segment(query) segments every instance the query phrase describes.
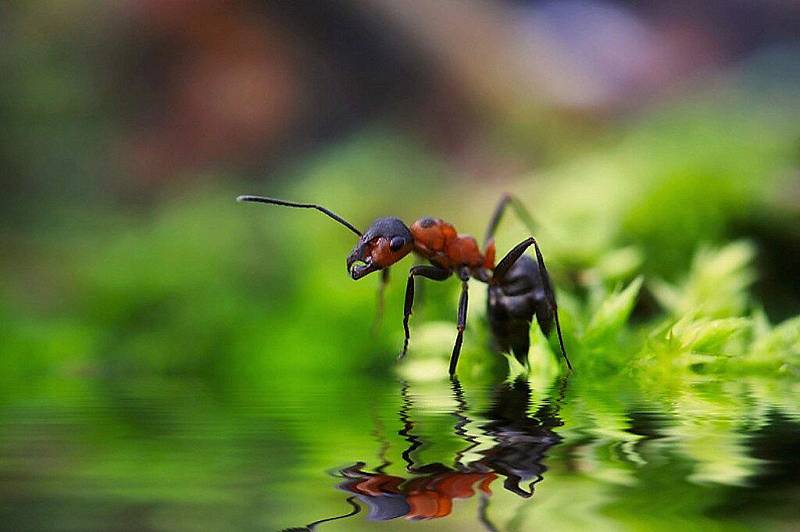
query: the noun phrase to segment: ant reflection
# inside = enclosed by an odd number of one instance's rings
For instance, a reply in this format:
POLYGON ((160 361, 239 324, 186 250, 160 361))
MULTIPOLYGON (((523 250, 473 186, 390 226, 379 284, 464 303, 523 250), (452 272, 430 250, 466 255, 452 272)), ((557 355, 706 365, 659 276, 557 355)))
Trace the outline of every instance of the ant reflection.
POLYGON ((466 426, 472 421, 466 416, 467 406, 460 384, 453 379, 453 393, 457 406, 453 414, 458 419, 453 431, 469 445, 455 455, 453 466, 448 466, 438 462, 422 464, 414 460, 415 452, 424 442, 413 433, 414 424, 409 414, 413 405, 405 382, 402 389, 403 403, 399 413, 404 428, 398 432, 410 443, 402 454, 410 478, 388 475, 383 470, 390 464, 384 457, 382 465, 372 471, 367 470, 362 461, 338 471, 345 480, 337 487, 352 494, 368 508, 368 520, 389 520, 401 517, 409 519, 431 519, 445 517, 452 512, 453 499, 466 499, 480 493, 479 518, 487 529, 494 530, 486 515, 491 484, 499 477, 504 477, 503 488, 526 499, 533 495, 535 485, 542 480, 546 467, 541 463, 547 450, 562 439, 552 429, 562 425, 557 412, 565 381, 554 403, 546 403, 532 415, 527 414, 531 396, 529 384, 523 380, 501 386, 496 390, 492 407, 482 415, 489 421, 479 426, 483 433, 491 437, 495 443, 490 448, 476 452, 480 458, 470 461, 464 458, 481 443, 467 433, 466 426))

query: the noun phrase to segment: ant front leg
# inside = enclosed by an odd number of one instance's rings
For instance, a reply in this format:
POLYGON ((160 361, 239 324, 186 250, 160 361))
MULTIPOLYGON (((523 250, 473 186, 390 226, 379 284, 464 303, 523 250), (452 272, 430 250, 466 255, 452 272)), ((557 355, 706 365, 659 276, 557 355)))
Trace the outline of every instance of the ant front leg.
POLYGON ((532 244, 534 246, 540 274, 542 278, 546 301, 552 309, 555 321, 560 348, 563 356, 569 369, 572 370, 571 364, 567 356, 564 344, 558 316, 556 299, 552 284, 544 262, 543 256, 535 239, 530 237, 513 248, 497 265, 494 271, 492 282, 494 284, 502 284, 506 275, 511 267, 523 254, 532 244))
POLYGON ((413 302, 414 298, 414 278, 418 276, 437 281, 443 281, 450 277, 453 271, 431 265, 418 265, 412 267, 409 272, 406 288, 403 325, 404 329, 404 341, 402 350, 398 358, 402 359, 405 355, 407 351, 410 335, 408 324, 409 318, 412 313, 413 302))
POLYGON ((451 355, 449 367, 449 373, 452 378, 455 374, 458 361, 463 341, 463 336, 466 325, 468 302, 468 288, 469 272, 466 268, 462 268, 459 273, 462 283, 462 288, 459 303, 457 319, 457 329, 458 331, 452 354, 451 355))
POLYGON ((387 267, 381 271, 381 276, 380 283, 378 287, 376 308, 376 312, 372 327, 373 334, 377 333, 380 327, 382 320, 384 309, 384 296, 386 285, 388 284, 390 277, 390 268, 387 267))

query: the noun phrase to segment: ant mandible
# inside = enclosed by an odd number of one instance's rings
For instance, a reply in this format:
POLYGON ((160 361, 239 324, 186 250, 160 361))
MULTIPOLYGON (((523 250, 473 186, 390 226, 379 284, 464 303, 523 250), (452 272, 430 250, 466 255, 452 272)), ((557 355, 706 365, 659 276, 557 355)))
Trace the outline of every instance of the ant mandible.
POLYGON ((363 233, 343 218, 326 208, 316 204, 294 202, 261 196, 243 195, 236 199, 241 202, 256 202, 298 208, 316 209, 343 225, 360 237, 346 261, 348 274, 356 281, 375 271, 382 271, 381 292, 388 281, 389 267, 413 252, 429 261, 430 265, 416 265, 410 268, 406 286, 403 323, 404 341, 399 359, 406 354, 410 337, 408 324, 414 300, 415 277, 422 277, 436 281, 444 281, 455 273, 462 283, 457 316, 457 334, 449 365, 450 376, 455 375, 467 319, 468 281, 472 278, 488 284, 488 318, 497 345, 503 352, 512 352, 521 364, 526 364, 529 346, 529 330, 534 314, 542 331, 547 335, 555 322, 561 352, 570 371, 572 367, 565 350, 558 316, 555 294, 539 246, 532 236, 515 246, 495 265, 494 233, 506 208, 509 204, 528 227, 532 226, 531 218, 521 203, 512 196, 504 195, 496 208, 488 226, 483 253, 473 237, 459 234, 452 225, 440 219, 428 217, 421 218, 408 227, 396 217, 379 218, 363 233), (531 246, 535 248, 536 262, 523 253, 531 246))

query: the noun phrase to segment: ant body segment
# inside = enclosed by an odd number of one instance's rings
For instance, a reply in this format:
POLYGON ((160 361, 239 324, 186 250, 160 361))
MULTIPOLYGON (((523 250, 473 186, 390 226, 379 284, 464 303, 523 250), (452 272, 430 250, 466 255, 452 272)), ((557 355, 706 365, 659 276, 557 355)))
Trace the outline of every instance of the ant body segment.
POLYGON ((398 218, 390 217, 379 218, 363 233, 343 218, 326 208, 316 204, 300 203, 260 196, 243 195, 236 200, 318 210, 346 227, 360 237, 346 260, 348 274, 356 281, 375 271, 382 271, 381 292, 388 279, 388 268, 412 252, 428 260, 430 264, 412 266, 407 279, 403 319, 404 339, 400 359, 406 354, 410 337, 409 324, 414 298, 415 276, 442 282, 455 274, 462 283, 457 316, 457 334, 449 365, 450 376, 455 375, 466 325, 468 301, 468 282, 471 277, 487 284, 489 291, 487 314, 495 341, 501 351, 510 352, 523 364, 527 363, 530 325, 534 315, 544 334, 548 334, 555 323, 562 355, 568 367, 572 368, 565 350, 558 317, 555 295, 539 246, 532 236, 515 246, 495 265, 494 233, 506 208, 509 204, 528 226, 532 225, 530 216, 519 201, 507 194, 502 197, 490 221, 482 251, 473 237, 459 234, 452 225, 440 219, 423 217, 408 227, 398 218), (523 253, 532 245, 535 251, 536 262, 523 253))

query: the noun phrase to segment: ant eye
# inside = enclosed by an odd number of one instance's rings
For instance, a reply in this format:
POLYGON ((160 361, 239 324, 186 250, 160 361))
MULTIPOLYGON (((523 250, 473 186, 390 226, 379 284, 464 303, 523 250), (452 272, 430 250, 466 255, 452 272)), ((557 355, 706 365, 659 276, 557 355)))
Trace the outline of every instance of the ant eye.
POLYGON ((390 242, 390 249, 394 252, 396 252, 400 250, 406 244, 406 240, 402 237, 394 237, 390 242))

